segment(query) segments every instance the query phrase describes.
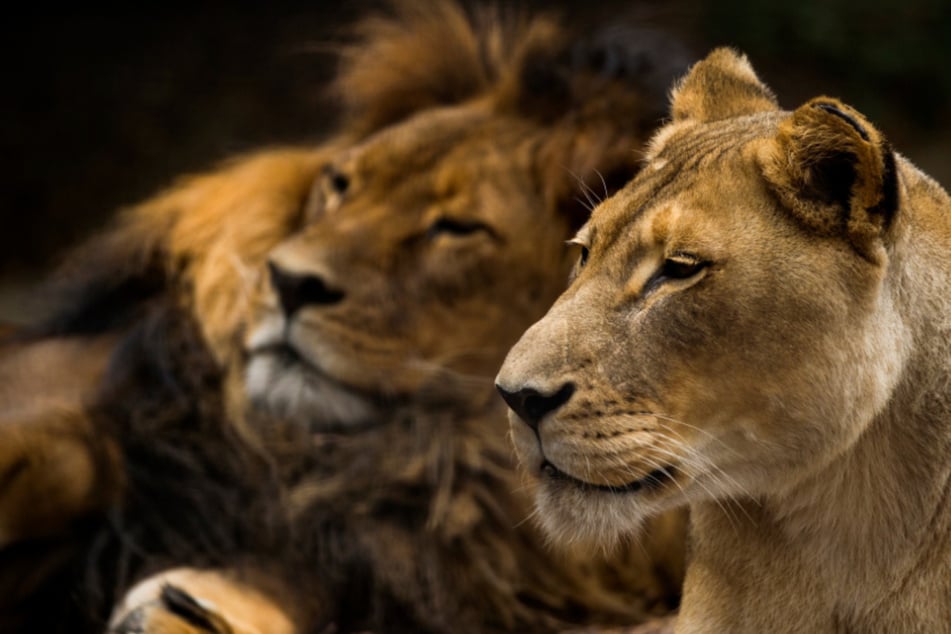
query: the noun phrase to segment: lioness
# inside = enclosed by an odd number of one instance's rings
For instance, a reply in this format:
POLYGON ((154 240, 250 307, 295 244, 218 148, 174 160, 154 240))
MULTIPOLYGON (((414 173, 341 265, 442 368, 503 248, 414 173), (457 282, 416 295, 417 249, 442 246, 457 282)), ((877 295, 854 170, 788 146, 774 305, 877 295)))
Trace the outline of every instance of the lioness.
POLYGON ((573 282, 549 312, 512 349, 496 381, 513 411, 512 432, 522 465, 535 483, 541 523, 557 539, 613 542, 659 511, 690 504, 692 547, 678 632, 951 632, 951 202, 940 186, 895 152, 863 115, 834 99, 819 96, 792 112, 783 112, 742 55, 723 48, 696 65, 672 92, 671 123, 659 131, 650 146, 644 170, 618 194, 600 206, 574 240, 582 251, 573 282))
POLYGON ((101 631, 116 599, 125 596, 111 623, 118 632, 305 632, 322 631, 434 632, 549 631, 574 624, 638 622, 677 599, 681 542, 675 521, 643 548, 632 544, 620 565, 587 557, 551 558, 529 516, 531 500, 520 487, 504 432, 507 417, 491 381, 508 348, 531 322, 541 316, 562 288, 574 257, 564 243, 588 213, 577 178, 601 192, 626 182, 638 167, 637 153, 663 109, 659 78, 677 61, 654 52, 661 38, 573 37, 553 20, 464 9, 450 2, 400 3, 390 15, 364 20, 356 41, 345 49, 336 89, 344 109, 339 133, 316 149, 271 149, 186 180, 130 210, 74 257, 54 296, 59 301, 36 337, 12 344, 0 359, 0 376, 18 379, 17 388, 0 393, 7 417, 0 431, 0 631, 101 631))

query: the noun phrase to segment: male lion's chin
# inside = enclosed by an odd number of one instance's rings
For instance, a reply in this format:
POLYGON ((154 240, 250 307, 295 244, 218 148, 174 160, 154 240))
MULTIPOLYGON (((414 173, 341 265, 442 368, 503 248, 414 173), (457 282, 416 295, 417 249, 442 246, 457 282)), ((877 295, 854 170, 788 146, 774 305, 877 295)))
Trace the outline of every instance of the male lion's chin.
POLYGON ((304 426, 316 431, 342 431, 359 429, 373 425, 379 418, 378 406, 370 398, 335 381, 300 362, 296 362, 281 355, 264 353, 252 355, 245 371, 245 385, 248 400, 253 409, 279 419, 304 426))

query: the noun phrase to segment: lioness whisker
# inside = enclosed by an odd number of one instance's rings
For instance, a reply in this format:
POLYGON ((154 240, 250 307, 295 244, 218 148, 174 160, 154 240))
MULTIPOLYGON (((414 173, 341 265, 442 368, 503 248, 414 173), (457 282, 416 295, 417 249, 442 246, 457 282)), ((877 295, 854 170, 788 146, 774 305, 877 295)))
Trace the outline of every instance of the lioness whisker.
POLYGON ((722 468, 715 464, 711 458, 705 456, 696 449, 690 446, 678 431, 666 425, 661 424, 663 428, 678 437, 683 449, 691 456, 696 456, 701 462, 701 467, 706 467, 706 470, 712 471, 719 474, 722 483, 722 478, 726 478, 728 484, 730 484, 740 492, 759 504, 758 499, 753 496, 751 492, 737 480, 725 472, 722 468))
POLYGON ((668 415, 655 412, 650 412, 650 415, 656 418, 674 423, 686 427, 704 435, 709 439, 723 446, 739 456, 739 452, 729 446, 722 440, 707 430, 674 417, 668 415))
POLYGON ((574 200, 585 209, 588 213, 592 213, 596 207, 590 203, 592 202, 583 200, 579 197, 575 197, 574 200))
POLYGON ((594 169, 595 173, 597 174, 601 181, 603 187, 604 193, 604 198, 602 198, 602 201, 610 196, 609 188, 603 175, 598 169, 594 169))
POLYGON ((516 523, 512 528, 516 529, 521 527, 528 522, 534 520, 538 515, 540 511, 538 507, 536 506, 521 520, 516 523))

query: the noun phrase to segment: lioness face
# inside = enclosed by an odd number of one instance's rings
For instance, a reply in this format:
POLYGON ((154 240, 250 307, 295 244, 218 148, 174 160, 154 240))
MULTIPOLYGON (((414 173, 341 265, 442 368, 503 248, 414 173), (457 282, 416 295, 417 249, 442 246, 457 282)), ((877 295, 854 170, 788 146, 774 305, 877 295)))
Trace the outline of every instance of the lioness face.
POLYGON ((624 190, 600 206, 576 238, 582 252, 573 283, 543 319, 532 327, 511 351, 498 377, 498 386, 513 408, 512 433, 521 463, 537 486, 540 516, 549 532, 564 539, 611 541, 649 514, 690 501, 770 496, 835 459, 862 431, 862 426, 882 404, 896 379, 901 333, 880 291, 883 267, 863 257, 840 237, 815 235, 793 219, 766 187, 759 160, 787 113, 762 113, 726 123, 684 125, 669 131, 645 168, 624 190))
POLYGON ((272 251, 269 258, 270 282, 264 285, 244 343, 249 355, 245 381, 251 401, 269 412, 314 426, 355 426, 379 418, 377 410, 410 395, 424 402, 429 393, 447 398, 475 381, 491 388, 491 378, 514 339, 556 298, 571 265, 564 240, 569 233, 568 221, 547 208, 532 168, 531 125, 469 105, 426 114, 385 130, 339 155, 318 178, 300 230, 272 251))

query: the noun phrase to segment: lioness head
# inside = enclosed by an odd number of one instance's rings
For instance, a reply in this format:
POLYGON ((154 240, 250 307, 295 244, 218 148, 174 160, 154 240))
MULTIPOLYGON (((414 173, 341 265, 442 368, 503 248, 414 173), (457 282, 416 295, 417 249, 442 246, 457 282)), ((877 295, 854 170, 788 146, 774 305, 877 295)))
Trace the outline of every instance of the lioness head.
POLYGON ((743 57, 723 48, 695 66, 673 92, 672 121, 656 135, 641 173, 621 192, 598 207, 574 240, 581 252, 572 283, 543 320, 534 325, 512 349, 496 381, 513 410, 512 432, 521 463, 537 485, 541 521, 552 534, 569 539, 611 540, 636 527, 644 516, 687 502, 774 495, 838 458, 856 439, 889 396, 901 368, 905 336, 889 296, 882 291, 898 191, 893 155, 880 134, 857 112, 832 98, 815 98, 792 113, 782 111, 743 57))

